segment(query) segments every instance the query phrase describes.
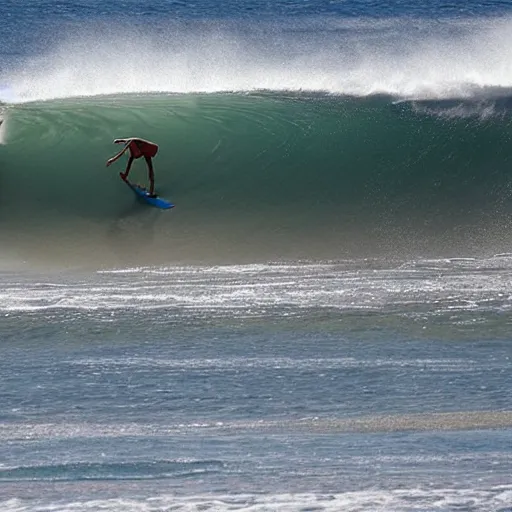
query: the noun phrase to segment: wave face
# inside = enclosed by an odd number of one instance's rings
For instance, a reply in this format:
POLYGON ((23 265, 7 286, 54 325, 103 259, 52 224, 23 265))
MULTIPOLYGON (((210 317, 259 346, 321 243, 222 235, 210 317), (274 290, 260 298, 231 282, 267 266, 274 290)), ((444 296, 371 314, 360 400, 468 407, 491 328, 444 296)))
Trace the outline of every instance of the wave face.
MULTIPOLYGON (((161 95, 121 96, 33 103, 9 107, 3 129, 4 144, 1 148, 0 228, 5 241, 1 252, 19 258, 35 257, 55 261, 105 261, 122 256, 141 263, 197 259, 202 261, 271 258, 334 258, 357 255, 372 256, 378 253, 449 253, 453 251, 494 252, 508 250, 510 199, 511 124, 507 99, 467 103, 455 102, 393 103, 384 98, 359 99, 314 95, 265 94, 161 95), (155 160, 157 191, 177 204, 176 209, 165 213, 137 203, 131 191, 119 180, 118 172, 124 169, 124 160, 107 169, 104 162, 119 149, 112 141, 114 137, 138 136, 157 142, 161 148, 155 160)), ((146 180, 145 163, 136 160, 131 177, 136 181, 146 180)))

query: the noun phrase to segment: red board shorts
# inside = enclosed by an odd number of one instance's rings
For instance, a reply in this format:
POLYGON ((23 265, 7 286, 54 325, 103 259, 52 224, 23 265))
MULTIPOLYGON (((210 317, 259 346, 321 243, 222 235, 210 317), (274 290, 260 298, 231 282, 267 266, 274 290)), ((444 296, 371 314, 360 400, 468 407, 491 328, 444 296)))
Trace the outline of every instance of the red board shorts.
POLYGON ((129 147, 131 156, 136 159, 142 157, 142 156, 152 158, 157 154, 158 150, 158 145, 151 143, 147 141, 139 140, 131 140, 129 147))

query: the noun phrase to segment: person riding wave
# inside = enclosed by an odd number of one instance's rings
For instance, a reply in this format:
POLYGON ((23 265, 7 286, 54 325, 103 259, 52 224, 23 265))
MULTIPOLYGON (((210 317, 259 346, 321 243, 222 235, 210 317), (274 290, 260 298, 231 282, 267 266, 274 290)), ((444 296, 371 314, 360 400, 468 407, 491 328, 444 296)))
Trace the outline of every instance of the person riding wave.
POLYGON ((149 195, 152 197, 156 197, 154 193, 154 171, 152 162, 152 158, 158 153, 158 145, 152 142, 140 138, 130 137, 132 138, 116 139, 112 142, 116 144, 122 143, 126 145, 118 154, 108 160, 106 164, 107 168, 109 166, 117 160, 128 150, 130 151, 130 156, 124 173, 120 173, 121 178, 126 182, 134 159, 144 157, 148 170, 148 176, 150 184, 149 195))

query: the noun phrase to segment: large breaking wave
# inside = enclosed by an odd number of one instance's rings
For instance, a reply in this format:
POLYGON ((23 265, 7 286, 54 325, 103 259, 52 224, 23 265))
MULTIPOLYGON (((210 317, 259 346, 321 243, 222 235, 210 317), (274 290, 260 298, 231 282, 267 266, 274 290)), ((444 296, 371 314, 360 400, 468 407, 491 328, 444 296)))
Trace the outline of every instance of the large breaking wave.
MULTIPOLYGON (((400 252, 400 256, 465 253, 485 255, 510 251, 509 235, 511 146, 512 21, 509 17, 448 20, 317 18, 252 22, 196 20, 156 23, 151 29, 131 23, 114 29, 85 23, 55 38, 44 52, 7 65, 0 76, 4 123, 0 128, 0 220, 2 258, 102 262, 128 255, 137 263, 170 261, 296 258, 336 258, 400 252), (158 193, 176 202, 176 209, 164 215, 138 203, 117 176, 123 164, 105 170, 105 160, 117 150, 111 139, 135 135, 158 142, 160 151, 155 162, 158 193)), ((134 169, 133 179, 145 180, 144 166, 134 169)))

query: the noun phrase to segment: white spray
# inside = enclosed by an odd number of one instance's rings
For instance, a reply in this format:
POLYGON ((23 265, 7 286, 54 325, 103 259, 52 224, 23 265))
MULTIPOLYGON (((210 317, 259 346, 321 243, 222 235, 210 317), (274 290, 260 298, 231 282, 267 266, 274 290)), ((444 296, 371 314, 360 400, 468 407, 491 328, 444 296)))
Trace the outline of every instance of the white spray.
POLYGON ((320 20, 236 26, 200 23, 160 28, 149 35, 138 27, 124 27, 117 32, 88 28, 80 33, 69 34, 49 53, 25 62, 2 79, 12 87, 12 101, 21 102, 57 98, 111 94, 164 92, 173 93, 268 90, 283 91, 322 91, 327 93, 360 96, 383 94, 412 99, 470 98, 494 90, 503 92, 512 87, 512 18, 431 21, 423 20, 320 20))

